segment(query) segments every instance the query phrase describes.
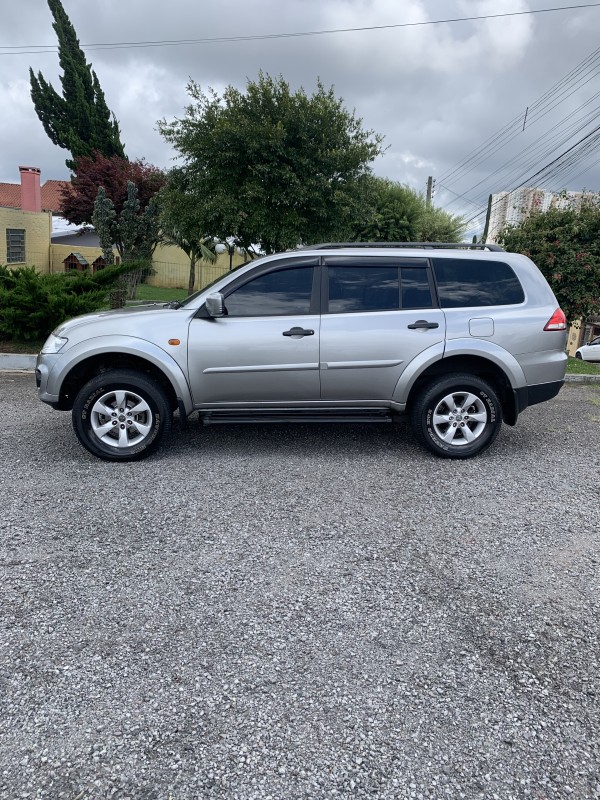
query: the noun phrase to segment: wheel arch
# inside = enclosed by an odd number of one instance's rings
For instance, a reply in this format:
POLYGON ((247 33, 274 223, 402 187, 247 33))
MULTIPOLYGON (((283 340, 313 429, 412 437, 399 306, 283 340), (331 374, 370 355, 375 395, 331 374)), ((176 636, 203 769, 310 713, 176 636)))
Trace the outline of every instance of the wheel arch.
POLYGON ((511 382, 508 375, 500 366, 484 356, 471 354, 459 354, 446 357, 431 364, 416 377, 409 391, 406 402, 406 409, 409 413, 416 397, 422 392, 424 388, 434 380, 441 377, 454 374, 471 374, 488 382, 494 389, 501 403, 503 420, 510 425, 515 425, 519 411, 511 382))
POLYGON ((160 355, 148 352, 141 354, 114 346, 109 348, 104 347, 95 352, 83 354, 60 379, 59 401, 57 407, 61 410, 71 410, 76 395, 80 388, 95 375, 109 370, 126 369, 139 372, 153 379, 164 389, 172 410, 178 409, 178 399, 182 400, 187 414, 192 410, 191 397, 187 383, 179 365, 172 359, 168 369, 160 355))

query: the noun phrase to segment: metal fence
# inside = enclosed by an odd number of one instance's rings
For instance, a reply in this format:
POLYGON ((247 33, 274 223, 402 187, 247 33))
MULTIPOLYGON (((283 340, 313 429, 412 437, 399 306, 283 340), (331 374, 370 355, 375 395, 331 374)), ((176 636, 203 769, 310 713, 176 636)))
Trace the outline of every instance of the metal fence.
MULTIPOLYGON (((158 260, 154 259, 152 263, 152 273, 146 281, 149 285, 166 288, 188 289, 190 274, 189 264, 183 264, 158 260)), ((214 264, 208 264, 204 262, 197 263, 195 269, 195 275, 194 290, 199 290, 229 272, 229 266, 226 261, 220 260, 214 264)))

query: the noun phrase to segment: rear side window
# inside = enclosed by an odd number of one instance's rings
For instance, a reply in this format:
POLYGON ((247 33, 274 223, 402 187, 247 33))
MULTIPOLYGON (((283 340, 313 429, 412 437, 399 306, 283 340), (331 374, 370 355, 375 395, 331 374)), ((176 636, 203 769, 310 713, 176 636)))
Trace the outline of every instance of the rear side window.
POLYGON ((419 267, 406 264, 383 263, 382 259, 356 259, 354 263, 345 262, 335 257, 329 257, 326 262, 328 269, 328 313, 370 312, 406 309, 427 308, 432 306, 432 295, 425 260, 418 260, 419 267))
POLYGON ((329 313, 336 313, 367 311, 373 311, 394 310, 399 308, 399 282, 398 268, 393 266, 372 267, 364 268, 360 266, 330 266, 328 271, 329 281, 329 313))
POLYGON ((432 258, 437 283, 440 304, 442 308, 473 307, 520 304, 524 301, 524 292, 516 275, 510 266, 504 262, 492 260, 450 259, 432 258))

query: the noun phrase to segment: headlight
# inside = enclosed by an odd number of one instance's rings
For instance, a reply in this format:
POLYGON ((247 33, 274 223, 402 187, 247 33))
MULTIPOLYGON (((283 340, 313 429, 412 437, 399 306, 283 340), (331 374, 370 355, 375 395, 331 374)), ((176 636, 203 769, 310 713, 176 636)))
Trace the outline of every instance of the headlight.
POLYGON ((58 353, 61 349, 68 341, 68 339, 64 337, 60 337, 52 334, 48 337, 42 348, 41 353, 45 354, 58 353))

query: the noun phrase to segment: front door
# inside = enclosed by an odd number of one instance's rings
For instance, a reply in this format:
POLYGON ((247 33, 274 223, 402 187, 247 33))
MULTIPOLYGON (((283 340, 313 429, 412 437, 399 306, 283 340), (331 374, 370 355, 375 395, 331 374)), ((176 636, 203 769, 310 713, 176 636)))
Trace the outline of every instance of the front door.
POLYGON ((445 318, 443 312, 434 306, 434 292, 427 259, 404 259, 383 254, 379 256, 327 256, 324 260, 324 312, 322 316, 320 364, 321 376, 321 396, 323 400, 391 400, 400 375, 411 361, 426 349, 445 341, 445 318))
POLYGON ((233 281, 231 291, 224 290, 227 315, 220 318, 195 318, 190 322, 188 352, 190 382, 195 405, 218 404, 287 404, 291 402, 318 400, 320 395, 319 366, 319 343, 320 317, 318 312, 319 292, 318 270, 315 260, 292 258, 276 262, 272 269, 259 268, 246 276, 241 284, 233 281))

